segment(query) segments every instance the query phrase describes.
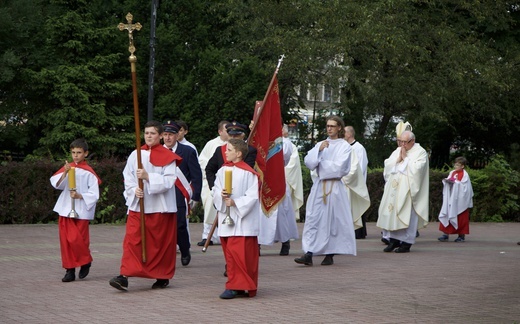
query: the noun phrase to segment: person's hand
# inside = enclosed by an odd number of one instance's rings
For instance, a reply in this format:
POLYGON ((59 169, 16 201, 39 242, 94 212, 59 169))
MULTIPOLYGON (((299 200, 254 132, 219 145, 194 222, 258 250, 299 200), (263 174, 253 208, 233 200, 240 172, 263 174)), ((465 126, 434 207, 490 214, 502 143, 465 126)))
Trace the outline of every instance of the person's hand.
POLYGON ((399 163, 400 162, 404 160, 407 156, 407 152, 404 146, 403 145, 400 149, 400 154, 397 162, 399 163))
POLYGON ((222 198, 224 199, 229 197, 230 196, 224 188, 221 193, 222 198))
POLYGON ((144 193, 143 189, 142 189, 138 187, 135 190, 135 196, 140 199, 144 197, 144 193))
POLYGON ((226 207, 236 206, 235 205, 235 204, 234 200, 228 197, 224 199, 224 200, 226 207))
POLYGON ((69 162, 67 161, 65 161, 64 168, 65 172, 68 172, 71 168, 71 166, 69 162))
POLYGON ((325 142, 324 140, 320 146, 319 150, 320 152, 324 150, 324 149, 329 147, 329 142, 325 140, 325 142))
POLYGON ((77 193, 77 191, 75 190, 71 190, 70 193, 70 197, 74 199, 81 199, 83 198, 81 194, 77 193))
POLYGON ((149 180, 149 176, 146 170, 144 169, 138 169, 137 168, 136 173, 138 179, 149 180))

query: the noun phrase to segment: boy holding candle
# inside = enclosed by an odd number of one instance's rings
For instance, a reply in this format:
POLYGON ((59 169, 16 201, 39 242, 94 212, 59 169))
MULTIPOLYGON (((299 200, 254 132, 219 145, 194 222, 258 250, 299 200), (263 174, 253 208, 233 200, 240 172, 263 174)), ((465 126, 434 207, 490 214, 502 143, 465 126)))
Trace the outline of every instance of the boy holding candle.
POLYGON ((227 266, 227 276, 226 289, 219 297, 223 299, 231 299, 239 295, 254 297, 257 291, 258 279, 259 251, 258 242, 260 209, 259 204, 259 189, 258 174, 247 164, 243 160, 248 152, 247 143, 240 139, 229 139, 225 154, 228 162, 223 165, 216 174, 215 184, 213 188, 214 205, 218 212, 218 230, 227 266), (232 221, 225 221, 226 215, 230 217, 232 221))
POLYGON ((53 187, 62 191, 53 210, 60 215, 58 222, 62 265, 66 270, 66 275, 62 278, 62 282, 70 282, 75 280, 75 268, 80 266, 79 278, 84 279, 88 274, 91 266, 92 258, 89 247, 90 240, 89 229, 89 221, 94 219, 96 204, 99 198, 99 185, 102 181, 84 159, 88 156, 88 143, 83 139, 75 139, 70 146, 73 163, 65 162, 64 166, 49 179, 53 187))

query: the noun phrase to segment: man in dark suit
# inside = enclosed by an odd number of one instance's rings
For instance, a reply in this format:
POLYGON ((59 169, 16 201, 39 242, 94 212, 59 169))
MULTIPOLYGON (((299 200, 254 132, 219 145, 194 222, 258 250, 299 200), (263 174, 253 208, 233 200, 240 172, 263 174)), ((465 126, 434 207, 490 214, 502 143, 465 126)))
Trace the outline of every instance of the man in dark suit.
POLYGON ((197 152, 189 146, 181 144, 177 140, 177 136, 180 126, 172 120, 168 120, 163 124, 164 128, 163 138, 164 142, 164 146, 171 150, 181 157, 182 161, 178 167, 184 176, 186 181, 179 175, 176 184, 177 218, 177 229, 178 227, 177 242, 181 255, 181 262, 183 266, 187 266, 191 262, 190 245, 187 216, 189 215, 189 208, 200 202, 202 185, 202 171, 198 161, 197 152), (186 187, 191 187, 192 192, 191 201, 186 187))

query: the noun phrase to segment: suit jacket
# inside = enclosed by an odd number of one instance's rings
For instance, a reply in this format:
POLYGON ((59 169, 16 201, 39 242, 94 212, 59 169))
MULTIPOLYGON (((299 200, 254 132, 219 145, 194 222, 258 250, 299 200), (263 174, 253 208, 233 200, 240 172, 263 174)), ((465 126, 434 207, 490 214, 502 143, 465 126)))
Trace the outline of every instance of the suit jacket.
MULTIPOLYGON (((212 156, 208 162, 205 170, 206 174, 206 177, 210 190, 213 188, 215 182, 216 176, 217 171, 221 168, 224 163, 224 157, 222 153, 222 148, 228 144, 224 144, 223 146, 217 148, 212 156)), ((255 163, 256 161, 257 149, 252 146, 248 146, 248 153, 244 161, 246 163, 252 168, 254 169, 255 163)))
MULTIPOLYGON (((183 159, 178 168, 182 171, 186 178, 191 184, 193 191, 192 200, 197 201, 201 201, 202 179, 202 170, 201 170, 196 151, 191 147, 177 142, 177 147, 175 153, 179 155, 183 159)), ((185 205, 184 201, 184 197, 178 188, 176 186, 176 196, 177 204, 185 205)))

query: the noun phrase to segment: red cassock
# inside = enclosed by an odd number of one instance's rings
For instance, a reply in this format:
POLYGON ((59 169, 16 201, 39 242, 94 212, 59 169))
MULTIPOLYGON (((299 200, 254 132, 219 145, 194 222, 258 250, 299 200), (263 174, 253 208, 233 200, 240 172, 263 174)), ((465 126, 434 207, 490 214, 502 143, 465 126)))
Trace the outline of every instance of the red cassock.
POLYGON ((177 231, 177 222, 175 213, 157 213, 145 214, 146 242, 146 262, 142 263, 141 229, 140 224, 140 212, 129 211, 126 227, 126 233, 123 245, 123 254, 121 264, 120 273, 125 276, 130 277, 139 277, 155 279, 171 279, 174 275, 175 271, 176 253, 177 231))
POLYGON ((89 220, 85 220, 65 217, 58 217, 59 234, 62 265, 64 269, 72 269, 90 263, 93 259, 90 252, 89 246, 90 242, 89 227, 89 220))
POLYGON ((231 236, 229 237, 220 237, 226 263, 228 279, 226 283, 226 289, 235 290, 247 290, 251 298, 256 295, 258 284, 259 252, 258 241, 256 236, 231 236))

